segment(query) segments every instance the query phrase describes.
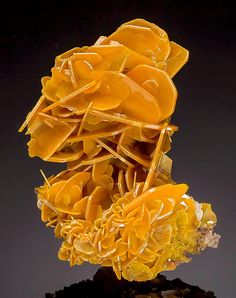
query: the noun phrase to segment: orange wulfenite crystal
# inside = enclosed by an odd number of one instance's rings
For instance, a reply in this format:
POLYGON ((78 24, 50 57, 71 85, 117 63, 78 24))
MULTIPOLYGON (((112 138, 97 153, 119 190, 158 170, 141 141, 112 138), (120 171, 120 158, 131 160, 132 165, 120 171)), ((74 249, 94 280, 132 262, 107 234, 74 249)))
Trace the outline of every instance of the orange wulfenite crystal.
POLYGON ((177 97, 177 93, 172 78, 188 60, 188 51, 179 45, 169 40, 165 31, 153 24, 141 19, 136 19, 122 25, 109 37, 101 36, 94 45, 89 47, 75 48, 56 57, 55 65, 52 69, 52 76, 42 77, 42 95, 34 108, 28 115, 19 131, 23 131, 27 126, 27 133, 32 137, 28 143, 30 157, 37 156, 47 161, 67 164, 67 170, 47 179, 43 173, 45 184, 36 189, 42 220, 55 229, 55 236, 64 239, 58 255, 61 260, 68 260, 71 265, 81 264, 85 261, 112 267, 118 278, 141 281, 152 279, 161 271, 175 269, 177 265, 190 260, 185 254, 196 254, 208 246, 217 247, 219 236, 212 232, 216 222, 216 217, 209 204, 197 202, 187 194, 188 188, 187 184, 176 184, 171 178, 172 160, 165 154, 171 149, 171 137, 178 128, 170 123, 170 118, 174 111, 177 97))

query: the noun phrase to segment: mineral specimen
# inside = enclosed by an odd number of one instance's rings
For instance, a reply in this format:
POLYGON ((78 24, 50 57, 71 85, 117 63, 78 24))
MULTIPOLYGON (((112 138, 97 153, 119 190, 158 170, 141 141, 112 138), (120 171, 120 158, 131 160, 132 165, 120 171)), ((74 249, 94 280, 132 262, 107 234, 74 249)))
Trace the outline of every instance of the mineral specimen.
POLYGON ((28 144, 30 157, 37 156, 48 162, 66 163, 67 169, 57 175, 45 179, 44 185, 36 188, 38 203, 42 220, 54 229, 56 237, 64 239, 58 254, 59 259, 69 261, 71 265, 81 264, 85 261, 112 267, 118 278, 140 281, 153 279, 161 271, 175 269, 178 264, 190 261, 189 254, 196 254, 208 246, 217 247, 219 236, 212 232, 216 222, 216 217, 209 204, 197 202, 187 194, 188 188, 187 184, 176 184, 171 178, 172 160, 165 154, 171 149, 171 137, 178 128, 170 123, 170 118, 174 111, 177 97, 177 91, 171 78, 178 72, 188 59, 188 50, 169 40, 165 31, 153 24, 141 19, 136 19, 122 25, 108 37, 102 36, 90 47, 75 48, 56 57, 55 65, 52 69, 52 76, 42 77, 42 95, 22 126, 19 131, 23 131, 27 126, 27 132, 31 137, 28 144))

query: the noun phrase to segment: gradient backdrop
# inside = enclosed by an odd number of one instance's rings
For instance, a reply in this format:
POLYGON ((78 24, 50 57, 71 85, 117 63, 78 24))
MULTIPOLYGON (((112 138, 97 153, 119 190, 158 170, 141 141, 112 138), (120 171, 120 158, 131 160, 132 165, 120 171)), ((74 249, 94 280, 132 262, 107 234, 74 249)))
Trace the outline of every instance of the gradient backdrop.
POLYGON ((45 293, 54 291, 93 275, 97 268, 89 265, 70 268, 68 263, 57 260, 57 253, 60 243, 53 237, 53 230, 47 229, 40 220, 40 213, 36 206, 34 187, 43 183, 39 170, 41 167, 47 175, 58 172, 63 167, 53 164, 48 164, 36 158, 28 159, 26 143, 28 139, 23 134, 19 135, 17 130, 28 112, 33 106, 40 94, 40 77, 49 74, 56 55, 76 46, 90 45, 101 35, 109 35, 122 23, 136 17, 142 17, 157 24, 168 32, 170 39, 190 49, 190 60, 174 79, 179 95, 176 111, 172 120, 181 129, 173 136, 173 149, 169 155, 174 159, 173 177, 178 182, 187 182, 190 186, 190 193, 199 201, 211 202, 218 217, 218 225, 216 231, 222 235, 218 250, 209 249, 199 256, 195 256, 191 264, 181 265, 176 271, 166 274, 172 278, 179 277, 186 282, 197 285, 206 290, 213 290, 216 296, 222 298, 236 298, 235 285, 235 254, 236 244, 235 229, 236 199, 233 194, 236 185, 235 178, 235 129, 235 67, 236 46, 233 8, 228 1, 158 1, 111 1, 51 1, 32 1, 29 6, 23 1, 5 3, 5 7, 1 6, 1 117, 1 221, 1 283, 0 296, 4 298, 43 298, 45 293))

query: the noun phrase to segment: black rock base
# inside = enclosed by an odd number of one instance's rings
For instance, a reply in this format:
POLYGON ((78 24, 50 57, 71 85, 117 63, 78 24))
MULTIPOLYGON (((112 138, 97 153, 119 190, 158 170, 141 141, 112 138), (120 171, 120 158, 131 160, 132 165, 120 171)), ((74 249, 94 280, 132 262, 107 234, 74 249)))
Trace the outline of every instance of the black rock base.
POLYGON ((122 280, 118 280, 111 268, 100 268, 93 277, 93 280, 85 280, 67 287, 52 294, 48 293, 45 294, 45 298, 94 298, 98 297, 105 298, 169 298, 217 298, 212 291, 204 291, 197 286, 193 286, 185 283, 178 278, 173 280, 167 280, 165 276, 159 274, 156 278, 150 281, 142 282, 129 282, 123 279, 122 280))

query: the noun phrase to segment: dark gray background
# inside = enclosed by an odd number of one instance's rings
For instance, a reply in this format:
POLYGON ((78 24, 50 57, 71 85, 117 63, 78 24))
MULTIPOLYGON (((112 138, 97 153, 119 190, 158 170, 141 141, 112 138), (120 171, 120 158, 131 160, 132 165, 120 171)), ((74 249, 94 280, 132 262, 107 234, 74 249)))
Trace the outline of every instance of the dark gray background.
POLYGON ((186 282, 198 285, 205 290, 213 290, 216 296, 222 298, 235 298, 235 213, 236 209, 235 186, 235 67, 235 53, 236 47, 233 8, 229 1, 114 1, 57 1, 31 1, 31 5, 21 1, 16 3, 10 2, 1 8, 1 145, 1 239, 1 285, 0 296, 4 298, 43 298, 45 292, 51 292, 93 275, 97 268, 90 265, 70 268, 68 263, 57 260, 57 253, 60 243, 53 235, 53 231, 45 227, 40 220, 40 213, 36 206, 36 199, 33 188, 43 183, 39 170, 41 167, 47 175, 55 173, 62 168, 54 164, 48 164, 37 159, 31 159, 27 156, 26 137, 17 133, 19 126, 40 95, 40 77, 49 74, 56 55, 75 46, 90 45, 101 35, 109 35, 120 24, 133 18, 142 17, 154 22, 167 31, 170 38, 190 50, 190 61, 174 79, 179 95, 176 111, 172 120, 181 129, 173 137, 173 148, 170 155, 174 160, 173 176, 176 181, 189 183, 191 193, 197 201, 211 202, 218 217, 218 224, 216 231, 222 235, 218 250, 209 249, 199 256, 195 256, 190 264, 182 265, 176 270, 166 275, 170 277, 180 277, 186 282))

